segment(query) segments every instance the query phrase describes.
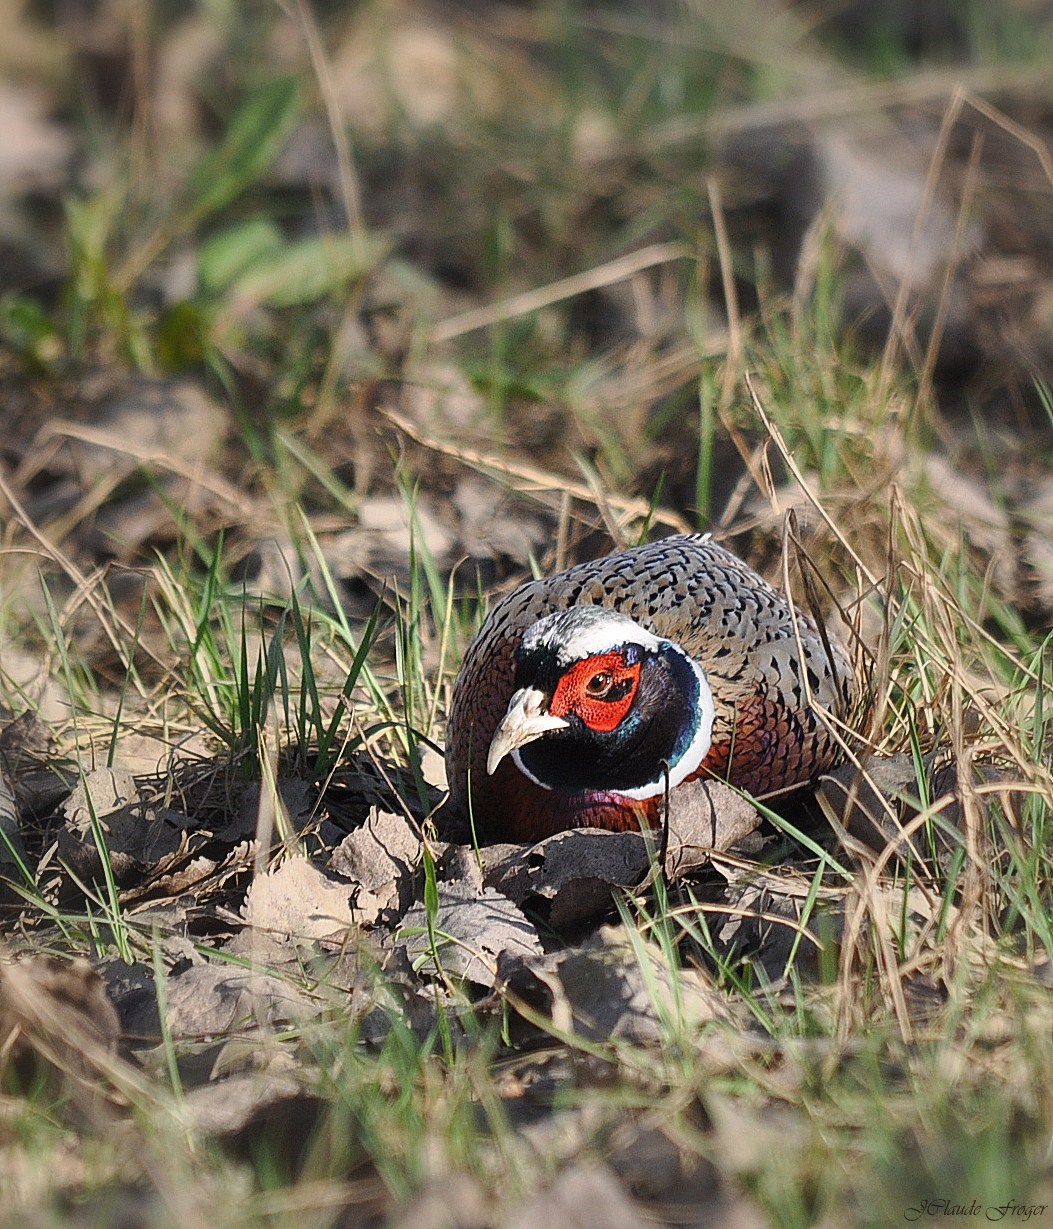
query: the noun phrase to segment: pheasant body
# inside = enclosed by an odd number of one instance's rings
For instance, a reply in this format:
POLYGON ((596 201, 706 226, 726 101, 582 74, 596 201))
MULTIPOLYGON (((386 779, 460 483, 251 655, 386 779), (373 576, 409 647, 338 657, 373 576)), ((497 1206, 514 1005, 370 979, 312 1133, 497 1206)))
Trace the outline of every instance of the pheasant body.
POLYGON ((656 820, 666 788, 697 775, 713 775, 757 795, 804 783, 836 762, 839 746, 815 707, 843 712, 851 701, 852 671, 845 651, 756 572, 706 535, 679 535, 581 564, 519 587, 496 604, 467 651, 453 693, 445 750, 452 808, 471 817, 480 840, 535 840, 567 828, 582 826, 630 829, 656 820))

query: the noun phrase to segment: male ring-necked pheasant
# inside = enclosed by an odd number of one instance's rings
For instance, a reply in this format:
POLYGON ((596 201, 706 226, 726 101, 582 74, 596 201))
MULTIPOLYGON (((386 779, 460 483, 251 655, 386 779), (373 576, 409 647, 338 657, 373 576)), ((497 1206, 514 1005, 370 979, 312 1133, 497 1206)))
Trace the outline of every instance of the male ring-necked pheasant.
POLYGON ((852 670, 844 649, 751 568, 706 535, 679 535, 593 560, 518 587, 495 606, 467 651, 453 694, 445 747, 452 808, 471 817, 483 840, 532 841, 565 829, 587 825, 625 831, 659 819, 666 790, 699 775, 713 775, 758 795, 803 783, 834 764, 838 746, 814 706, 842 713, 852 698, 852 670))

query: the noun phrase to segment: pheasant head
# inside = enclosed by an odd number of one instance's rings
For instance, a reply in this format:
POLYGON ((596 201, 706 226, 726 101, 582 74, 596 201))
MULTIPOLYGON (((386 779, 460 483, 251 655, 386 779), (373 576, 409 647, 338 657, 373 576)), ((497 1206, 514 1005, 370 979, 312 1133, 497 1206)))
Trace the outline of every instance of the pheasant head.
POLYGON ((543 789, 580 793, 615 793, 639 800, 660 796, 667 786, 673 788, 696 772, 710 748, 714 709, 710 688, 700 665, 673 641, 662 639, 616 611, 598 606, 577 606, 543 618, 526 629, 516 655, 516 689, 490 743, 486 766, 490 776, 509 754, 521 773, 543 789))

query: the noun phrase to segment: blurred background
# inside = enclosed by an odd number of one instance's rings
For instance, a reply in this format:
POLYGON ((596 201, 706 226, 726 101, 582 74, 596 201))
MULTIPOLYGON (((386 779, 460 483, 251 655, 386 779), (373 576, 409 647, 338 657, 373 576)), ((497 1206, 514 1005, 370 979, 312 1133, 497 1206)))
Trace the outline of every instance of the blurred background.
POLYGON ((0 18, 0 395, 5 428, 0 451, 26 516, 87 563, 132 566, 176 549, 191 522, 203 541, 225 532, 225 557, 237 578, 266 592, 287 590, 304 569, 288 507, 304 505, 350 605, 366 613, 389 575, 406 569, 408 489, 414 493, 415 531, 445 569, 468 557, 467 585, 493 585, 597 529, 606 538, 687 527, 715 528, 761 554, 785 507, 767 495, 788 477, 742 381, 747 370, 805 477, 840 510, 859 509, 924 456, 915 490, 934 492, 965 520, 974 547, 995 559, 1012 600, 1045 619, 1053 601, 1048 394, 1053 351, 1053 163, 1047 138, 1053 109, 1053 6, 1045 0, 717 0, 502 3, 115 0, 12 3, 0 18))

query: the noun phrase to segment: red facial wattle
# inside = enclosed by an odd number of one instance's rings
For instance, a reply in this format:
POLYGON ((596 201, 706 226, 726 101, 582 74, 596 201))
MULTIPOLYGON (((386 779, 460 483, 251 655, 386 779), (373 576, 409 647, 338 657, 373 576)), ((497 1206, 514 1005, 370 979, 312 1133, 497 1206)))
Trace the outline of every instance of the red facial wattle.
POLYGON ((552 716, 565 717, 569 714, 577 715, 587 727, 599 733, 608 733, 616 729, 631 708, 639 683, 641 668, 639 661, 627 663, 622 652, 612 651, 595 655, 573 664, 560 678, 549 705, 549 712, 552 716))

